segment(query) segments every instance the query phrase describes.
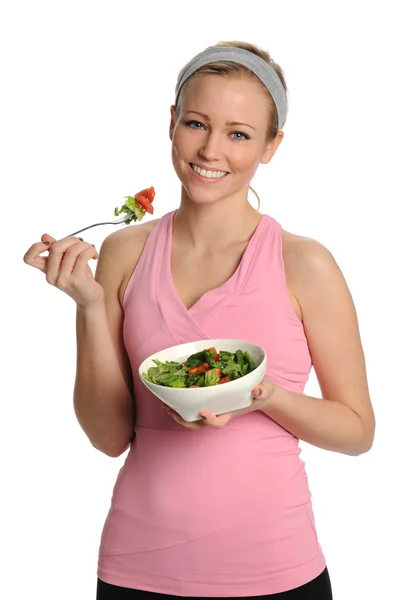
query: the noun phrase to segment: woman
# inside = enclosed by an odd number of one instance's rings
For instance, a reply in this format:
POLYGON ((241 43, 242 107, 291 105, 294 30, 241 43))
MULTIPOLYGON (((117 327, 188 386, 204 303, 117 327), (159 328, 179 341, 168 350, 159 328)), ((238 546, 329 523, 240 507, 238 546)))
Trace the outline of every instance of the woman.
POLYGON ((172 162, 183 187, 179 209, 150 222, 122 229, 106 237, 99 255, 91 245, 73 236, 58 242, 47 234, 29 249, 23 260, 45 272, 47 281, 70 295, 76 302, 78 358, 74 402, 77 418, 93 446, 112 457, 131 449, 119 474, 100 542, 97 600, 135 598, 140 594, 155 597, 253 597, 327 600, 332 597, 328 570, 316 532, 307 478, 297 440, 353 456, 370 450, 375 426, 356 314, 346 282, 331 253, 317 241, 284 231, 273 218, 252 208, 247 199, 250 183, 259 165, 269 163, 282 141, 287 109, 286 86, 281 68, 263 51, 246 43, 226 42, 208 49, 189 62, 179 76, 171 118, 172 162), (199 421, 186 423, 145 388, 137 376, 138 365, 149 355, 169 346, 195 340, 215 338, 247 339, 266 348, 269 368, 247 409, 217 416, 203 412, 199 421), (313 365, 317 374, 323 399, 305 396, 303 390, 313 365), (87 263, 90 258, 99 258, 95 279, 87 263), (48 248, 48 258, 39 256, 48 248))

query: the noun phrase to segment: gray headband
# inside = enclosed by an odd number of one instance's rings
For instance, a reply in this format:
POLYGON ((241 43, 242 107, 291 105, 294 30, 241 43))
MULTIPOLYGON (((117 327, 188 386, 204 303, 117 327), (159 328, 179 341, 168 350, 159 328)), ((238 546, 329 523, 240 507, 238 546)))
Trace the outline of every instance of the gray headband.
POLYGON ((236 63, 244 66, 254 73, 262 82, 271 94, 277 108, 278 116, 278 128, 280 128, 285 120, 287 113, 287 99, 285 90, 279 77, 275 71, 268 63, 251 52, 240 48, 232 47, 215 47, 207 49, 196 56, 183 68, 177 84, 176 91, 175 105, 177 105, 178 99, 184 84, 200 67, 214 62, 225 61, 236 63))

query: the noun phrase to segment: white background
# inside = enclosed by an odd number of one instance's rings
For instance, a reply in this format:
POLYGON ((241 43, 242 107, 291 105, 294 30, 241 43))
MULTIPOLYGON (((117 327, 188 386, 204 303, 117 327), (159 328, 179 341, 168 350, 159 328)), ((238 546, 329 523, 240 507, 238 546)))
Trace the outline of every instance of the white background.
MULTIPOLYGON (((253 184, 262 199, 261 210, 275 217, 288 231, 316 238, 331 250, 346 277, 357 307, 377 425, 374 449, 357 458, 328 452, 301 443, 311 485, 317 529, 328 564, 336 600, 398 598, 399 492, 394 490, 398 475, 399 364, 398 337, 398 250, 395 208, 399 200, 398 174, 400 125, 398 72, 399 41, 395 2, 219 1, 208 2, 60 1, 8 1, 0 3, 1 121, 2 291, 1 518, 1 588, 7 600, 40 596, 41 600, 94 599, 98 544, 116 476, 125 456, 113 460, 93 449, 77 423, 71 406, 75 369, 75 308, 72 299, 47 284, 41 273, 21 261, 27 248, 45 232, 59 238, 91 223, 112 218, 114 207, 143 187, 156 187, 155 218, 179 206, 180 186, 170 161, 169 114, 178 70, 196 53, 220 40, 242 39, 263 46, 284 69, 289 91, 289 110, 284 140, 270 164, 260 167, 253 184)), ((85 238, 98 247, 114 226, 94 228, 85 238)), ((305 392, 320 396, 314 374, 305 392)))

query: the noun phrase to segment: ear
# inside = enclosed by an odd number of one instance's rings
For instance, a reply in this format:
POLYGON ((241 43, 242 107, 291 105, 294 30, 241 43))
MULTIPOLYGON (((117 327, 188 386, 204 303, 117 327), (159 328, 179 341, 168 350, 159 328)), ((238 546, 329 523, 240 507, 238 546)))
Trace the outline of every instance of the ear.
POLYGON ((284 132, 281 130, 279 130, 276 136, 272 141, 268 143, 260 160, 261 164, 265 164, 269 163, 274 155, 280 144, 283 140, 284 136, 284 132))
POLYGON ((173 133, 175 127, 176 121, 176 108, 173 104, 170 108, 171 120, 170 119, 169 136, 171 141, 172 141, 173 133))

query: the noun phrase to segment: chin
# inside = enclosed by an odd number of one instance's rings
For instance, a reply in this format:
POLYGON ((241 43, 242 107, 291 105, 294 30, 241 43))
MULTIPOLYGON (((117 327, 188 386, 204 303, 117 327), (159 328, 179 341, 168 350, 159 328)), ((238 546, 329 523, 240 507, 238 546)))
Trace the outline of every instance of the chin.
POLYGON ((222 194, 217 192, 207 191, 195 189, 191 186, 183 185, 187 196, 188 200, 197 206, 206 206, 211 205, 217 202, 221 201, 226 198, 230 194, 222 194))
POLYGON ((190 186, 183 185, 186 193, 187 198, 192 202, 197 205, 205 205, 210 204, 220 199, 220 194, 215 194, 205 193, 200 190, 195 190, 190 186))

